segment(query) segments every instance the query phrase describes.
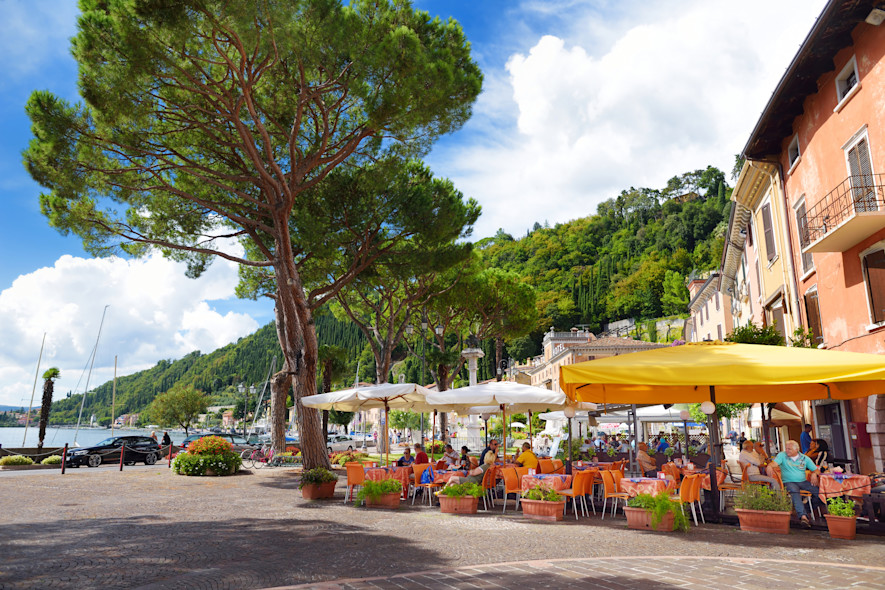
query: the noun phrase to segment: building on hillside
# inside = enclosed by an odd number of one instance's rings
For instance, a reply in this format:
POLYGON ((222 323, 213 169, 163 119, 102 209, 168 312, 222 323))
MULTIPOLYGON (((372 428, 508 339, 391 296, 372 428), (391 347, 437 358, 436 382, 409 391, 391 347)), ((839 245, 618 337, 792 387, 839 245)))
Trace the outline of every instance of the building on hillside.
MULTIPOLYGON (((724 288, 738 289, 739 255, 745 258, 750 273, 759 272, 763 324, 782 319, 787 336, 800 324, 810 330, 819 348, 885 354, 885 166, 885 113, 882 90, 885 86, 885 10, 873 0, 830 0, 771 96, 742 153, 746 160, 732 198, 738 206, 727 236, 739 235, 747 210, 750 216, 746 238, 758 251, 755 270, 747 249, 729 239, 723 257, 724 288)), ((828 440, 835 456, 856 459, 862 472, 881 470, 885 464, 885 394, 848 402, 826 400, 813 402, 804 418, 812 420, 816 436, 828 440)))
POLYGON ((690 299, 689 308, 690 315, 689 320, 685 323, 684 338, 686 342, 694 342, 716 340, 723 340, 733 329, 733 319, 731 307, 731 298, 719 292, 720 272, 712 272, 702 276, 693 277, 689 282, 688 287, 690 299))
POLYGON ((751 211, 738 203, 733 203, 725 238, 720 270, 719 291, 729 297, 731 303, 732 327, 743 327, 753 324, 759 326, 763 325, 761 272, 756 272, 759 267, 758 252, 750 232, 751 211))
POLYGON ((590 331, 574 328, 567 332, 557 332, 552 328, 545 334, 542 344, 543 353, 533 360, 531 369, 525 372, 531 377, 531 385, 559 391, 559 367, 580 362, 668 346, 668 344, 653 343, 626 338, 610 337, 597 337, 590 331))

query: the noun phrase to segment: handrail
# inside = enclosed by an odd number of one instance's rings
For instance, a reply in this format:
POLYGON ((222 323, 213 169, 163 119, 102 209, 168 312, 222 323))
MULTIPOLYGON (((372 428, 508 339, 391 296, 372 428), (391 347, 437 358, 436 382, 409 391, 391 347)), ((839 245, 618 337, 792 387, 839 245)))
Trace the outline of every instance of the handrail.
POLYGON ((882 174, 851 175, 806 211, 805 216, 798 219, 800 243, 803 249, 820 239, 848 219, 861 212, 885 211, 885 181, 882 174))

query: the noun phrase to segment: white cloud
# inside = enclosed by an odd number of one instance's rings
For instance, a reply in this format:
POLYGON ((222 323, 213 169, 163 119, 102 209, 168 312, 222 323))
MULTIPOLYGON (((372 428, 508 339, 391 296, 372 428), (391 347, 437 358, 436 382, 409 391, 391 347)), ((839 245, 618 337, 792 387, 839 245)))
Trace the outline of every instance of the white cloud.
MULTIPOLYGON (((259 325, 250 315, 229 311, 223 314, 213 310, 209 302, 233 299, 238 267, 231 262, 217 260, 201 278, 194 280, 185 277, 183 265, 154 254, 136 261, 118 258, 85 259, 65 255, 58 259, 53 267, 43 268, 16 279, 10 287, 0 293, 0 404, 19 404, 30 395, 43 332, 47 334, 41 372, 51 366, 60 367, 62 375, 56 386, 57 393, 75 389, 92 350, 104 306, 109 304, 90 386, 98 385, 113 377, 114 355, 118 355, 118 374, 126 374, 152 366, 160 358, 178 358, 194 350, 208 352, 255 331, 259 325)), ((84 378, 77 391, 83 391, 84 378)))
POLYGON ((76 2, 69 0, 41 0, 37 2, 23 2, 9 1, 1 3, 3 17, 0 21, 0 51, 4 56, 4 79, 34 74, 36 70, 53 61, 69 57, 69 39, 76 34, 76 16, 79 12, 76 2))
MULTIPOLYGON (((596 7, 570 2, 557 27, 526 42, 526 50, 512 55, 505 65, 511 92, 508 103, 500 84, 501 72, 486 72, 493 83, 488 97, 482 97, 464 133, 475 141, 433 153, 434 172, 451 177, 466 195, 477 198, 485 210, 473 235, 480 237, 493 234, 499 226, 519 235, 536 221, 560 222, 594 213, 597 204, 631 186, 662 187, 670 176, 712 164, 728 173, 767 100, 825 1, 785 0, 777 3, 750 0, 739 3, 709 2, 644 2, 628 21, 622 11, 612 17, 617 36, 609 33, 604 44, 597 38, 582 39, 581 32, 600 31, 602 15, 596 7), (510 111, 509 125, 500 121, 510 111)), ((536 4, 525 6, 528 17, 538 12, 536 4)))

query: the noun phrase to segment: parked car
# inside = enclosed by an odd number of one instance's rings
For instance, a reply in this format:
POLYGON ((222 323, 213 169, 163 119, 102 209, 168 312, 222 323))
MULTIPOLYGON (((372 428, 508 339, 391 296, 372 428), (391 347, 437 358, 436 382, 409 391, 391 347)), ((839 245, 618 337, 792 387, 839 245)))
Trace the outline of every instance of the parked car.
POLYGON ((78 467, 85 465, 92 467, 97 467, 103 463, 110 462, 119 462, 121 450, 125 443, 125 450, 124 463, 131 463, 142 462, 146 465, 154 465, 160 457, 160 448, 157 442, 150 437, 142 436, 120 436, 106 439, 91 447, 70 449, 65 457, 66 467, 78 467))
POLYGON ((241 436, 224 433, 213 433, 204 433, 191 435, 185 438, 180 447, 181 451, 186 451, 191 442, 204 437, 215 436, 226 440, 232 443, 233 447, 233 451, 239 453, 247 449, 251 449, 256 446, 241 436))
POLYGON ((363 447, 362 441, 348 435, 340 435, 334 434, 328 436, 327 443, 327 448, 329 452, 348 451, 363 447))

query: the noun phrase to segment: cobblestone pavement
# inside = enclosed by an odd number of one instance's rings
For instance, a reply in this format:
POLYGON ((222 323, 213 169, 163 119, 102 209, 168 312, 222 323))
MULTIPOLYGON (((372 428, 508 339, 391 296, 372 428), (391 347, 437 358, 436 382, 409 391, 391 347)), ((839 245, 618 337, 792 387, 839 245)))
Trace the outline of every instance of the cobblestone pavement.
POLYGON ((225 478, 187 478, 156 467, 136 470, 73 470, 64 475, 43 471, 23 476, 0 473, 0 588, 262 588, 381 577, 385 580, 353 582, 348 587, 425 588, 427 575, 395 577, 408 572, 448 572, 429 576, 437 581, 446 577, 448 587, 591 587, 586 577, 605 575, 607 587, 643 586, 669 588, 678 580, 701 588, 712 572, 718 582, 707 587, 801 586, 805 588, 882 587, 885 572, 841 566, 879 566, 885 564, 885 542, 879 537, 848 541, 831 540, 825 531, 795 531, 789 536, 743 533, 733 526, 705 525, 682 534, 627 531, 623 517, 601 520, 597 517, 554 523, 531 522, 512 512, 469 516, 441 515, 439 509, 407 505, 396 511, 357 508, 343 503, 343 484, 334 501, 308 502, 300 498, 297 473, 289 469, 266 470, 225 478), (757 562, 751 560, 781 560, 808 564, 757 562), (765 582, 767 576, 777 574, 777 585, 765 582), (502 562, 530 561, 526 564, 501 566, 502 562), (673 555, 699 559, 664 559, 673 555), (736 562, 722 557, 750 560, 736 562))

